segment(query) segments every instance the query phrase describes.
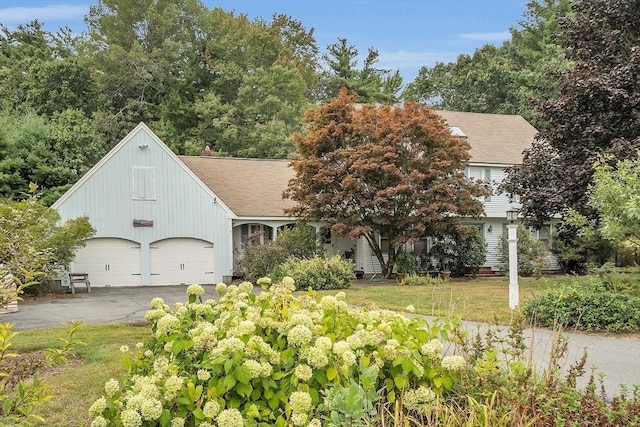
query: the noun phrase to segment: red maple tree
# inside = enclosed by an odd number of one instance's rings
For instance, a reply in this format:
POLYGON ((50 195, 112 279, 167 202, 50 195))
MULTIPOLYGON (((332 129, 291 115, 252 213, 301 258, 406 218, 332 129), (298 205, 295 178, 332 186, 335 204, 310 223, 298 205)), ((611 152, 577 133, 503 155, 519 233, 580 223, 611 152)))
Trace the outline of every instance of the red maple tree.
POLYGON ((480 197, 487 195, 486 187, 467 178, 463 172, 470 159, 468 142, 464 139, 452 136, 446 122, 433 110, 417 103, 408 102, 401 106, 357 104, 355 98, 342 89, 338 96, 326 104, 307 111, 305 118, 309 132, 295 136, 298 157, 291 162, 296 174, 283 195, 296 201, 298 206, 288 212, 306 220, 323 221, 332 226, 333 231, 353 239, 364 237, 381 266, 383 276, 390 277, 399 252, 406 243, 430 236, 436 236, 458 227, 460 217, 477 217, 485 212, 480 197), (380 237, 388 239, 390 252, 385 257, 380 244, 380 237))

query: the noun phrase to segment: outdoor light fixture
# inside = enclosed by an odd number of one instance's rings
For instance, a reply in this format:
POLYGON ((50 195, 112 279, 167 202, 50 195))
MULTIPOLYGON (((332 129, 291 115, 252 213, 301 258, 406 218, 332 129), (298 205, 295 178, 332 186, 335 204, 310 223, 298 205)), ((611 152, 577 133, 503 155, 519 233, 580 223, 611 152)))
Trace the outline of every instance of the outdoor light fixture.
POLYGON ((507 243, 508 241, 509 279, 509 305, 511 309, 515 309, 519 303, 518 267, 517 256, 517 229, 518 225, 516 223, 519 211, 514 208, 510 208, 506 213, 508 236, 507 243))
POLYGON ((489 232, 487 233, 492 233, 493 229, 492 225, 489 225, 487 231, 489 232))

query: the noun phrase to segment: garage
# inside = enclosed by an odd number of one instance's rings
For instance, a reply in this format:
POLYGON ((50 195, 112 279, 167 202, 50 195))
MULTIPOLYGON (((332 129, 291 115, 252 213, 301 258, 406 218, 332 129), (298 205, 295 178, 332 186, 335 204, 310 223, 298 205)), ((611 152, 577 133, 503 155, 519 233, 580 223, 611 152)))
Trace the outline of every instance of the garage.
POLYGON ((155 242, 150 245, 150 285, 201 284, 214 283, 214 245, 208 241, 190 238, 171 238, 155 242))
POLYGON ((92 286, 141 286, 140 249, 140 244, 129 240, 116 238, 95 238, 87 241, 86 246, 78 250, 74 261, 71 265, 71 271, 75 273, 88 273, 92 286))

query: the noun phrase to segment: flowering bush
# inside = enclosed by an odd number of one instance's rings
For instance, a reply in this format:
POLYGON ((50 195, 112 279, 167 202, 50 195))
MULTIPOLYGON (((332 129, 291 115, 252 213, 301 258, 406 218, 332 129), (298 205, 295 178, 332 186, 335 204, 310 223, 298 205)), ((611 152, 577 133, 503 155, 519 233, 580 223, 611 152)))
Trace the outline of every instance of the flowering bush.
POLYGON ((315 257, 308 259, 302 259, 290 258, 280 265, 272 272, 271 277, 274 281, 280 281, 283 277, 288 276, 294 279, 296 283, 304 285, 303 289, 311 288, 315 290, 322 290, 341 289, 348 288, 352 279, 354 278, 354 266, 352 262, 344 260, 339 256, 328 258, 315 257))
POLYGON ((127 377, 121 381, 111 379, 105 384, 104 393, 89 409, 93 427, 112 425, 127 427, 148 426, 207 426, 230 427, 251 426, 309 426, 332 425, 337 420, 357 421, 371 416, 370 405, 375 402, 398 403, 393 407, 401 409, 404 400, 415 410, 426 411, 458 383, 466 361, 458 356, 442 357, 443 344, 456 326, 450 321, 438 321, 431 324, 420 318, 406 318, 400 314, 371 307, 352 309, 345 302, 343 293, 316 299, 313 292, 298 298, 293 297, 294 281, 288 276, 256 296, 250 282, 233 285, 217 284, 218 300, 203 300, 204 289, 198 285, 188 287, 188 302, 169 308, 160 297, 153 299, 146 317, 151 324, 152 338, 133 349, 123 348, 127 377), (355 395, 364 396, 369 404, 349 405, 355 395))

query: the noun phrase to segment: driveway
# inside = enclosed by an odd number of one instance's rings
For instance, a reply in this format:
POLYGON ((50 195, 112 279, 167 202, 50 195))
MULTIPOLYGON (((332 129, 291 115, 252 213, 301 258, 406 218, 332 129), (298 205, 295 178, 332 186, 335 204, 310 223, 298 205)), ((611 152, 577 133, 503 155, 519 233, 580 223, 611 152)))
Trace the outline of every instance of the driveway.
MULTIPOLYGON (((93 288, 89 295, 81 287, 75 295, 53 300, 19 303, 19 312, 0 315, 0 322, 15 323, 15 331, 55 327, 68 320, 81 320, 87 323, 136 323, 145 321, 144 316, 149 307, 151 299, 155 297, 162 297, 169 306, 179 302, 187 302, 186 286, 160 286, 148 287, 93 288)), ((632 385, 640 385, 640 340, 639 336, 609 336, 579 333, 564 333, 569 339, 567 356, 563 367, 566 369, 581 357, 585 348, 588 355, 586 366, 587 372, 579 381, 580 386, 585 386, 592 367, 598 375, 604 373, 604 384, 610 397, 619 392, 621 384, 632 385)), ((532 349, 531 355, 539 372, 547 368, 554 336, 554 332, 544 329, 526 330, 528 348, 532 349)), ((486 330, 486 325, 472 322, 465 322, 464 327, 473 333, 486 330)), ((206 286, 205 298, 217 296, 213 286, 206 286)))

